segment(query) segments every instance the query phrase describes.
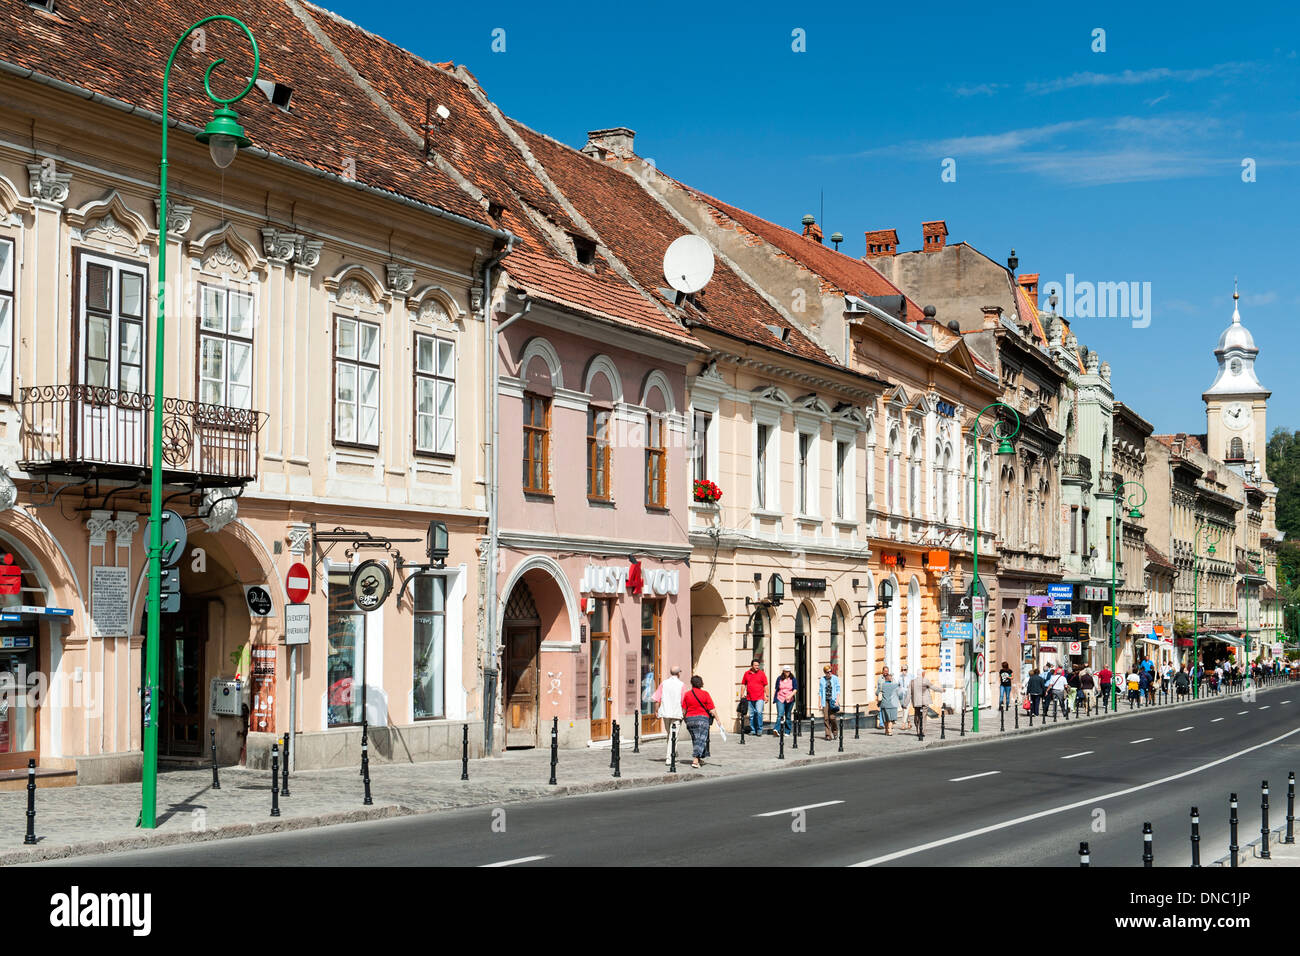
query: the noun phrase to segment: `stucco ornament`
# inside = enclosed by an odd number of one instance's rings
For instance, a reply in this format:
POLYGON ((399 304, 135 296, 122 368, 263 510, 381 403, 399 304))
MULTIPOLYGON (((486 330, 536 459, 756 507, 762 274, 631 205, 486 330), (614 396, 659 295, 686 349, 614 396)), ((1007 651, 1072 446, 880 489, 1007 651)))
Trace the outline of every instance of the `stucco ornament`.
POLYGON ((10 510, 16 503, 18 495, 16 486, 5 468, 0 468, 0 512, 10 510))
POLYGON ((221 489, 210 489, 204 493, 200 509, 200 514, 208 530, 213 533, 218 532, 237 518, 238 514, 238 501, 225 490, 221 489))
POLYGON ((40 200, 62 205, 67 199, 69 192, 72 173, 59 173, 53 159, 48 157, 40 163, 27 164, 29 176, 29 190, 32 196, 40 200))
MULTIPOLYGON (((180 204, 169 199, 167 203, 166 222, 166 228, 169 236, 184 237, 190 230, 194 208, 192 205, 180 204)), ((155 212, 159 211, 160 201, 155 198, 154 202, 155 212)))
POLYGON ((398 263, 387 263, 386 268, 387 285, 390 292, 401 294, 409 293, 414 284, 414 267, 404 266, 398 263))
POLYGON ((340 284, 337 298, 340 303, 350 305, 356 305, 371 307, 375 304, 372 296, 363 283, 353 277, 340 284))

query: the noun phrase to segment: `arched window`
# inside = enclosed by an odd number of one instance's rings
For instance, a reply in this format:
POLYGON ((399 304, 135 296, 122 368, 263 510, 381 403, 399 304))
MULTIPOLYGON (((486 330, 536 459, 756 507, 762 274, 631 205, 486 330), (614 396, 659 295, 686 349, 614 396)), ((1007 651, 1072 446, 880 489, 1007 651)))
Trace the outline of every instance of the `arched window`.
POLYGON ((920 513, 920 494, 922 451, 920 436, 913 436, 910 447, 908 487, 908 512, 910 517, 917 517, 920 513))
POLYGON ((1239 437, 1235 437, 1231 439, 1230 448, 1228 456, 1229 460, 1239 461, 1245 459, 1243 440, 1239 437))
POLYGON ((889 444, 887 464, 887 497, 886 506, 890 513, 897 513, 899 508, 898 483, 900 479, 899 472, 901 465, 899 460, 901 452, 901 441, 898 427, 891 427, 889 434, 889 444))
POLYGON ((909 676, 915 677, 920 674, 921 660, 921 615, 920 586, 916 576, 912 576, 908 590, 908 656, 909 676))
POLYGON ((752 625, 753 649, 752 659, 762 662, 764 658, 766 631, 765 620, 766 612, 760 608, 754 611, 752 625))
POLYGON ((889 667, 892 675, 896 677, 898 673, 900 657, 901 603, 896 576, 891 575, 890 579, 893 589, 894 598, 886 612, 885 665, 889 667))
POLYGON ((844 627, 842 610, 837 607, 832 613, 830 625, 830 638, 828 663, 831 667, 833 672, 838 675, 840 671, 840 642, 844 627))
POLYGON ((973 509, 976 498, 974 467, 975 460, 974 453, 968 449, 966 456, 965 465, 964 499, 965 523, 968 528, 973 522, 973 509))

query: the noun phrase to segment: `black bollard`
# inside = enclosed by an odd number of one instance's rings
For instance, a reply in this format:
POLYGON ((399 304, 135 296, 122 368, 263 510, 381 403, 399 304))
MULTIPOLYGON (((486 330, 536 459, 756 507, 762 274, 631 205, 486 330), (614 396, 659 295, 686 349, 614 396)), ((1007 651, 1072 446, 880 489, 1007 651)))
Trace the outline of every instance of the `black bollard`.
POLYGON ((368 722, 363 718, 362 731, 362 736, 361 743, 363 755, 363 764, 359 776, 365 776, 366 770, 365 756, 368 745, 368 722))
POLYGON ((860 704, 855 704, 855 719, 854 738, 855 740, 859 739, 860 723, 860 704))
POLYGON ((557 785, 556 772, 558 761, 558 716, 553 718, 553 724, 551 734, 551 757, 549 785, 557 785))
POLYGON ((785 760, 784 751, 785 747, 784 742, 784 725, 778 725, 778 760, 785 760))
POLYGON ((959 724, 961 737, 965 737, 965 723, 964 725, 965 706, 964 701, 960 711, 959 724))
POLYGON ((640 754, 639 744, 640 742, 640 734, 641 714, 638 712, 635 718, 634 725, 634 743, 633 754, 640 754))
POLYGON ((815 720, 814 716, 809 718, 810 723, 809 730, 809 755, 815 755, 815 741, 816 735, 815 720))
POLYGON ((1200 854, 1199 811, 1197 807, 1191 807, 1191 827, 1192 861, 1191 866, 1198 869, 1201 866, 1200 861, 1200 854))
POLYGON ((271 755, 272 787, 271 786, 272 804, 270 814, 271 817, 278 817, 281 815, 278 802, 279 788, 279 753, 278 744, 273 743, 271 755))
POLYGON ((616 721, 613 726, 612 752, 613 762, 613 778, 621 778, 621 749, 620 728, 616 721))
POLYGON ((212 789, 221 789, 218 773, 217 754, 215 736, 216 732, 214 728, 210 730, 212 768, 212 789))
POLYGON ((1080 868, 1090 868, 1090 863, 1089 844, 1086 842, 1081 842, 1078 853, 1080 858, 1080 868))
POLYGON ((1295 788, 1295 773, 1290 771, 1288 781, 1288 793, 1286 823, 1287 823, 1286 836, 1284 842, 1286 844, 1295 844, 1294 831, 1294 810, 1295 788))
POLYGON ((469 780, 468 770, 469 758, 469 731, 468 724, 463 724, 462 749, 462 771, 461 780, 469 780))
POLYGON ((1034 718, 1035 714, 1031 704, 1031 708, 1029 716, 1029 726, 1032 728, 1034 725, 1034 718))
POLYGON ((1052 714, 1053 722, 1057 722, 1058 716, 1058 701, 1054 693, 1052 696, 1052 714))
POLYGON ((677 731, 678 721, 674 720, 671 725, 670 734, 670 756, 669 773, 676 774, 676 759, 677 731))
MULTIPOLYGON (((369 806, 373 804, 370 783, 368 752, 368 741, 362 746, 362 777, 364 790, 363 797, 363 805, 369 806)), ((366 740, 364 729, 363 730, 363 740, 366 740)))
POLYGON ((793 730, 792 739, 792 746, 797 752, 799 745, 799 735, 800 723, 798 718, 792 718, 787 716, 787 720, 791 725, 793 730))
POLYGON ((1000 731, 1005 732, 1005 710, 1002 702, 1000 700, 999 707, 1000 731))
POLYGON ((1261 806, 1262 814, 1261 837, 1261 859, 1267 860, 1271 858, 1269 846, 1269 792, 1268 783, 1265 779, 1261 785, 1261 794, 1262 802, 1261 806))
POLYGON ((618 735, 618 722, 615 720, 611 722, 612 733, 611 731, 611 745, 609 766, 612 770, 615 765, 615 752, 617 748, 613 744, 618 735))
POLYGON ((36 764, 35 759, 29 758, 28 769, 26 824, 26 831, 24 839, 24 845, 35 845, 37 842, 35 834, 35 794, 36 790, 35 773, 36 764))
POLYGON ((1238 801, 1236 793, 1231 793, 1230 798, 1230 816, 1229 820, 1230 834, 1229 850, 1231 859, 1230 866, 1234 868, 1238 866, 1237 854, 1239 849, 1238 844, 1238 801))
POLYGON ((288 733, 285 733, 283 739, 283 766, 281 778, 281 783, 280 796, 290 796, 289 783, 289 765, 290 761, 289 756, 290 738, 288 733))
POLYGON ((742 746, 745 744, 749 721, 747 713, 741 720, 740 739, 740 743, 742 746))
POLYGON ((941 740, 946 738, 946 730, 945 723, 946 707, 941 703, 940 717, 941 719, 941 740))
POLYGON ((839 738, 838 745, 838 752, 844 752, 844 730, 843 721, 839 720, 837 723, 838 737, 839 738))
POLYGON ((1153 864, 1152 829, 1150 822, 1145 822, 1143 826, 1143 864, 1144 868, 1151 868, 1153 864))

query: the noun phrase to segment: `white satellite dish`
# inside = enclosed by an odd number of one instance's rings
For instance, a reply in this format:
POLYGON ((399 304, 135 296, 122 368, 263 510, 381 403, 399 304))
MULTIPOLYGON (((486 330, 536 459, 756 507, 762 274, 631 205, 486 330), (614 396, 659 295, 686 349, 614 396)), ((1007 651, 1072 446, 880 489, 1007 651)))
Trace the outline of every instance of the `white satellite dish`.
POLYGON ((714 255, 707 241, 698 236, 688 234, 675 239, 665 252, 663 266, 665 278, 671 287, 681 293, 690 294, 703 289, 711 279, 714 268, 714 255))

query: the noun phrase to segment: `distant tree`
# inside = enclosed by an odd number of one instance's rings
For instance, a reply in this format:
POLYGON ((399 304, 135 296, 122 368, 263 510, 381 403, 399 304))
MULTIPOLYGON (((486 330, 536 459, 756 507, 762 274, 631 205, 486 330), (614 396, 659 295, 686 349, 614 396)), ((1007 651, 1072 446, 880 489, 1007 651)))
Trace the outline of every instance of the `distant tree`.
POLYGON ((1300 539, 1300 433, 1277 427, 1268 441, 1266 453, 1266 471, 1279 490, 1276 504, 1276 521, 1278 529, 1286 534, 1287 538, 1300 539))

